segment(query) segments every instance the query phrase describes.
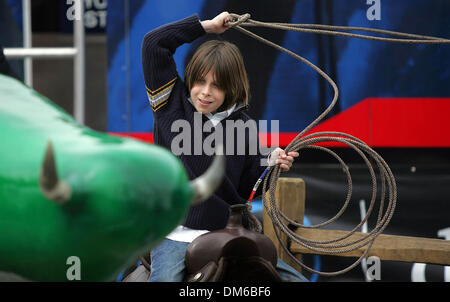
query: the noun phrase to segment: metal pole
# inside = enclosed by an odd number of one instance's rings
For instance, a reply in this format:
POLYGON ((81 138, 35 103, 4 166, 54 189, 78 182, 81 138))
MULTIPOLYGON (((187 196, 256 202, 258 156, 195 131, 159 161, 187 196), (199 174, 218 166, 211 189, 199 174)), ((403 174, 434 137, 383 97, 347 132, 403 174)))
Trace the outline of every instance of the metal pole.
POLYGON ((75 48, 68 48, 63 47, 53 48, 38 48, 4 48, 4 54, 7 58, 12 59, 21 59, 30 57, 33 58, 59 59, 64 58, 72 58, 76 55, 77 51, 75 48))
MULTIPOLYGON (((22 0, 22 5, 23 27, 23 48, 32 48, 32 39, 31 16, 31 5, 30 0, 22 0)), ((31 57, 26 57, 24 60, 24 76, 25 84, 29 86, 29 87, 33 87, 33 62, 31 57)))
POLYGON ((85 40, 84 17, 84 1, 82 0, 75 1, 76 9, 76 16, 80 18, 75 18, 74 23, 74 46, 77 51, 74 61, 74 117, 79 123, 84 124, 85 102, 85 40))

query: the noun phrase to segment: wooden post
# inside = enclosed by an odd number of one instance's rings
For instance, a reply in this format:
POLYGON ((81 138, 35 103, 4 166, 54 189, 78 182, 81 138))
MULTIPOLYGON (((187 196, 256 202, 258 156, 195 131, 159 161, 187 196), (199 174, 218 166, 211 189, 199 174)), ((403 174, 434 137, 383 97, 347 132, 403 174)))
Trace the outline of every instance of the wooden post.
MULTIPOLYGON (((305 208, 305 184, 303 180, 299 178, 279 178, 277 184, 275 195, 275 203, 281 212, 282 212, 289 218, 299 223, 303 223, 303 220, 305 208)), ((281 246, 274 232, 272 221, 264 209, 263 210, 263 218, 264 234, 271 239, 274 244, 277 251, 278 258, 279 258, 300 272, 301 272, 301 268, 284 250, 281 246)), ((280 232, 280 238, 282 239, 284 246, 287 246, 287 237, 284 233, 280 232)), ((301 255, 298 253, 297 259, 301 260, 301 255)))

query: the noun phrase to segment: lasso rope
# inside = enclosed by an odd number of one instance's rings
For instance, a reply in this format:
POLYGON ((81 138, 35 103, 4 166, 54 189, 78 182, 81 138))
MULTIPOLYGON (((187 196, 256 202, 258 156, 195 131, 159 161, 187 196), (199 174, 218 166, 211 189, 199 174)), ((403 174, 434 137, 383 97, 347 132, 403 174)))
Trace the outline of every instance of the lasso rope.
MULTIPOLYGON (((327 276, 333 276, 347 272, 356 266, 366 257, 375 240, 387 226, 393 215, 396 206, 397 194, 395 179, 389 167, 382 157, 361 140, 348 134, 337 132, 319 132, 305 136, 305 134, 321 121, 332 109, 338 100, 339 92, 337 85, 325 72, 305 58, 266 39, 242 27, 261 27, 309 33, 342 36, 394 43, 421 44, 450 44, 450 40, 442 38, 360 27, 336 26, 309 24, 267 23, 250 19, 250 14, 239 15, 235 14, 230 14, 231 19, 228 23, 241 32, 257 40, 286 53, 308 65, 329 82, 335 92, 332 102, 317 118, 295 137, 285 149, 286 153, 306 148, 324 151, 328 153, 338 160, 347 178, 348 190, 346 199, 342 207, 334 217, 320 224, 307 226, 290 219, 278 209, 275 203, 275 191, 277 182, 281 172, 279 165, 268 167, 257 182, 249 199, 250 203, 254 193, 263 179, 263 193, 269 187, 268 193, 263 195, 262 199, 264 207, 272 222, 274 230, 278 240, 285 251, 297 264, 311 272, 327 276), (292 226, 296 228, 318 228, 329 224, 337 220, 345 211, 350 201, 352 193, 352 180, 348 167, 336 153, 329 149, 315 144, 331 141, 346 144, 360 155, 368 167, 372 183, 372 197, 365 217, 353 229, 343 236, 330 240, 318 241, 305 238, 291 230, 292 226), (280 231, 286 234, 291 241, 316 252, 330 255, 349 252, 367 246, 361 256, 352 264, 346 268, 335 272, 323 272, 312 269, 301 262, 289 251, 280 239, 280 231), (373 230, 356 240, 349 239, 368 219, 374 208, 377 195, 377 177, 370 161, 366 154, 375 162, 379 172, 381 185, 380 203, 376 225, 373 230), (345 31, 361 31, 394 36, 390 38, 351 33, 345 31), (386 193, 388 201, 385 207, 386 193)), ((256 230, 261 231, 261 225, 250 216, 250 224, 256 230)))

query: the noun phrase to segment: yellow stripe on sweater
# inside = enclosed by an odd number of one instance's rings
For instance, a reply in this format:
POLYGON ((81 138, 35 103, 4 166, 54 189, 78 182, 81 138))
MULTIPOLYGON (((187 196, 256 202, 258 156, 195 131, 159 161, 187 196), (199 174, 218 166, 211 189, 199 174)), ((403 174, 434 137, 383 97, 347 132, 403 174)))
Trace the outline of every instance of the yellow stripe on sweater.
POLYGON ((154 111, 154 112, 158 110, 166 104, 168 103, 168 100, 163 101, 165 102, 159 104, 156 106, 151 106, 153 111, 154 111))
POLYGON ((146 86, 147 91, 153 96, 160 93, 170 87, 167 86, 171 86, 177 78, 176 76, 175 78, 170 81, 159 88, 153 91, 146 86), (161 90, 163 91, 160 91, 161 90))

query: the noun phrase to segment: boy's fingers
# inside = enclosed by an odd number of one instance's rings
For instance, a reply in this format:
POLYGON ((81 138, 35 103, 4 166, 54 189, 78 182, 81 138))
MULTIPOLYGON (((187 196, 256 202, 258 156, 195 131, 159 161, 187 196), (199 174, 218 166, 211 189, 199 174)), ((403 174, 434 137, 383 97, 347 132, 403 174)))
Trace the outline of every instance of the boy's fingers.
POLYGON ((298 157, 299 156, 299 152, 293 151, 292 151, 288 153, 288 155, 294 157, 298 157))
POLYGON ((292 162, 288 160, 278 159, 276 163, 281 165, 285 165, 288 166, 292 165, 292 162))

